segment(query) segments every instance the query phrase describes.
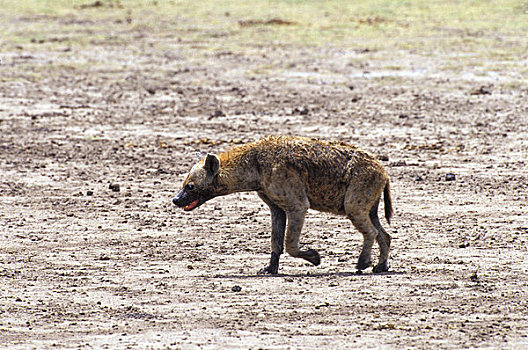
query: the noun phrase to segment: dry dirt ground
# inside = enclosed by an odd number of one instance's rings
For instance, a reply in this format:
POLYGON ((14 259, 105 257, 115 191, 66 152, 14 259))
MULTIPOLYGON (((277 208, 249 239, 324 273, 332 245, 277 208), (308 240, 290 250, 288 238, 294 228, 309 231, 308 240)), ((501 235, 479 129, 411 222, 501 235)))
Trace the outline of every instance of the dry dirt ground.
MULTIPOLYGON (((528 89, 526 72, 504 70, 501 74, 475 74, 470 66, 462 71, 444 70, 442 56, 421 55, 415 51, 379 52, 359 42, 358 47, 255 45, 244 53, 206 49, 181 37, 157 36, 142 28, 95 37, 90 45, 76 46, 58 36, 35 40, 26 46, 4 46, 1 58, 0 106, 0 346, 6 348, 172 348, 287 349, 316 348, 528 348, 528 224, 527 207, 528 89), (320 251, 323 263, 318 268, 284 255, 278 277, 259 276, 255 273, 269 261, 270 218, 267 207, 251 192, 215 199, 188 214, 170 204, 198 151, 219 152, 241 142, 254 140, 269 134, 291 134, 345 140, 379 155, 391 176, 395 213, 392 226, 384 225, 393 237, 390 273, 354 273, 362 239, 345 218, 309 211, 301 242, 320 251), (392 62, 399 62, 404 69, 386 70, 392 62), (166 49, 151 49, 162 42, 166 49)), ((15 26, 30 20, 59 27, 74 17, 15 16, 5 19, 15 26)))

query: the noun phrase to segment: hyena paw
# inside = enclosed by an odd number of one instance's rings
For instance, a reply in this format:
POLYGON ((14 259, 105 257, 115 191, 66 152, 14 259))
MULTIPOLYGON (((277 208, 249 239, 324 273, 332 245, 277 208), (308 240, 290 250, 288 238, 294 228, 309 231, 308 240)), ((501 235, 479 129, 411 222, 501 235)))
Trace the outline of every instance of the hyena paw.
POLYGON ((371 266, 372 264, 371 260, 369 259, 360 259, 357 264, 356 267, 359 271, 361 271, 371 266))
POLYGON ((257 274, 262 275, 277 275, 278 273, 278 266, 274 267, 272 266, 268 266, 261 269, 257 272, 257 274))
POLYGON ((314 265, 316 266, 320 265, 321 259, 319 254, 316 250, 310 249, 307 250, 302 252, 301 251, 300 257, 310 262, 314 265))
POLYGON ((383 263, 379 263, 373 268, 373 272, 375 273, 379 273, 386 272, 389 270, 389 267, 387 263, 385 262, 383 263))

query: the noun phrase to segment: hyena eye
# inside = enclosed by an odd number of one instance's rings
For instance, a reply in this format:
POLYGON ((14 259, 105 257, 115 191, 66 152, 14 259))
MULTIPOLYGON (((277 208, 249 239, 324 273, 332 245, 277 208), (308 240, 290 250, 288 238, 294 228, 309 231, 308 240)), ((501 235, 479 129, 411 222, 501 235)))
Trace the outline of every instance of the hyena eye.
POLYGON ((187 190, 193 190, 194 189, 194 185, 192 184, 187 184, 186 187, 187 190))

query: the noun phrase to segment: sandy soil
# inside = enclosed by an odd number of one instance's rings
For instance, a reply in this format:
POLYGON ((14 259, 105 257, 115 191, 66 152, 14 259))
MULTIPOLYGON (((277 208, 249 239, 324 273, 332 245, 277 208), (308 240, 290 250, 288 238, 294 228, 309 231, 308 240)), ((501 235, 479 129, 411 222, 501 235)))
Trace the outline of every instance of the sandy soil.
POLYGON ((205 51, 182 39, 125 33, 119 35, 132 40, 124 46, 108 38, 85 48, 58 44, 56 51, 15 49, 1 55, 4 72, 0 86, 0 344, 4 348, 228 348, 232 349, 347 348, 528 348, 528 219, 527 212, 528 86, 515 72, 486 76, 442 70, 442 58, 401 51, 388 55, 364 48, 256 47, 244 54, 222 51, 205 51), (346 140, 382 157, 392 179, 395 214, 393 225, 384 224, 393 237, 390 273, 355 275, 361 238, 346 219, 310 211, 301 241, 321 253, 322 263, 318 268, 284 255, 279 277, 255 275, 268 262, 270 221, 267 207, 251 192, 213 200, 190 214, 172 207, 171 200, 199 151, 219 152, 235 144, 257 139, 269 134, 290 134, 346 140), (392 71, 383 68, 392 61, 413 62, 407 69, 392 71), (152 41, 163 41, 171 50, 148 50, 152 41))

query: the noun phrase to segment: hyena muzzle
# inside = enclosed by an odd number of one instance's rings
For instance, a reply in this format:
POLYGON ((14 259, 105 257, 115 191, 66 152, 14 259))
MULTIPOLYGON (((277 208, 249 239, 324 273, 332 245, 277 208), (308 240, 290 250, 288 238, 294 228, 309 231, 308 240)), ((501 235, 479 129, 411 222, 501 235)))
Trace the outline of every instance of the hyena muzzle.
POLYGON ((212 198, 237 192, 256 191, 259 196, 270 208, 272 221, 271 238, 271 258, 269 264, 258 273, 278 274, 279 258, 285 247, 290 256, 302 258, 317 266, 320 262, 320 254, 314 249, 301 250, 298 244, 306 213, 309 208, 346 216, 363 235, 363 245, 356 267, 360 272, 371 265, 371 251, 375 240, 380 248, 379 262, 373 269, 374 273, 388 271, 388 260, 391 238, 381 225, 378 215, 378 208, 382 195, 384 199, 385 217, 389 223, 393 212, 389 176, 379 162, 372 156, 352 145, 335 141, 324 141, 300 137, 278 137, 272 136, 258 141, 235 147, 228 151, 217 155, 210 154, 192 167, 173 203, 187 211, 193 210, 212 198))

